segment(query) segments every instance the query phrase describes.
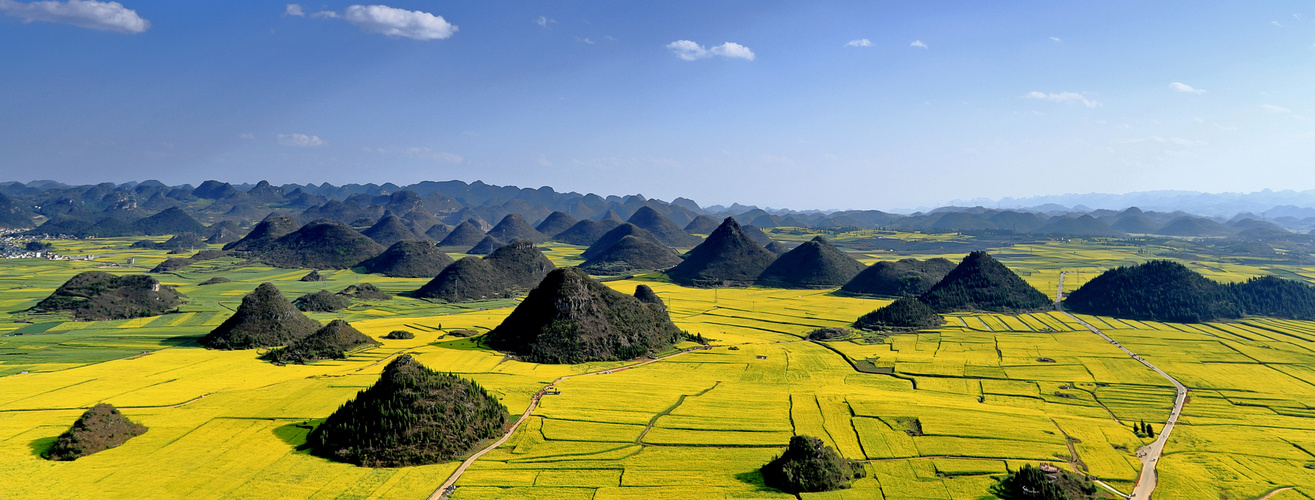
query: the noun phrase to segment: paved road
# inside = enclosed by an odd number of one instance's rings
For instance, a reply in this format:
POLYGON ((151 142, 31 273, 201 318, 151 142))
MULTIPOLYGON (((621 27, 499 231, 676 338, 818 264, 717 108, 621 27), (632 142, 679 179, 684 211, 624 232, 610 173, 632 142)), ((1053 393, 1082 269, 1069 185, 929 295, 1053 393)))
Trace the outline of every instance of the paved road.
POLYGON ((444 483, 429 496, 427 500, 446 500, 454 487, 455 483, 468 467, 485 454, 497 448, 506 442, 523 422, 528 419, 539 403, 540 399, 544 395, 557 384, 574 376, 608 374, 618 371, 627 370, 697 350, 705 350, 712 346, 691 348, 668 355, 625 366, 581 374, 561 377, 548 384, 532 397, 530 404, 517 421, 508 429, 503 437, 467 458, 450 476, 444 483))
POLYGON ((1154 442, 1138 450, 1137 454, 1143 465, 1139 479, 1132 494, 1127 497, 1134 500, 1150 500, 1157 483, 1156 467, 1161 456, 1165 443, 1170 435, 1180 415, 1188 394, 1187 388, 1178 381, 1091 325, 1062 310, 1062 294, 1065 273, 1061 272, 1055 299, 1055 308, 1125 352, 1138 361, 1171 382, 1175 387, 1177 395, 1169 418, 1162 428, 1154 442))

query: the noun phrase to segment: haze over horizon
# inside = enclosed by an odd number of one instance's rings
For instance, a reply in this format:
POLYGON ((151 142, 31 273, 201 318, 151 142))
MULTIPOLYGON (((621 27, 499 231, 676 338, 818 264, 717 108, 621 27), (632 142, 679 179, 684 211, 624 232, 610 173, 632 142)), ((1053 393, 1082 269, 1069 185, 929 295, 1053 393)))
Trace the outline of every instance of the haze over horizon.
POLYGON ((929 6, 848 2, 819 5, 672 2, 659 5, 390 2, 386 5, 127 2, 0 0, 0 45, 23 48, 0 53, 0 164, 4 180, 47 178, 73 184, 157 179, 173 185, 215 179, 236 183, 396 183, 456 179, 569 191, 691 198, 704 205, 740 203, 793 209, 931 207, 957 200, 1023 198, 1066 193, 1122 193, 1171 189, 1221 193, 1314 188, 1315 105, 1308 89, 1315 71, 1315 14, 1296 1, 1225 4, 1111 2, 1086 6, 944 2, 929 6))

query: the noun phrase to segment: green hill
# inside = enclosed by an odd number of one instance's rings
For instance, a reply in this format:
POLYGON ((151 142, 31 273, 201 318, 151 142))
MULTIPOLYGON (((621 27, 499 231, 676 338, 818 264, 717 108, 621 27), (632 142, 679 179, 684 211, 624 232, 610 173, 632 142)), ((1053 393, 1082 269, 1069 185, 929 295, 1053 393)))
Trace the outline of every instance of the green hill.
POLYGON ((680 284, 692 286, 733 286, 750 284, 775 260, 777 256, 749 238, 733 218, 727 217, 719 227, 711 233, 707 239, 689 252, 682 263, 667 271, 667 275, 680 284))
POLYGON ((246 296, 234 314, 200 340, 200 344, 208 348, 230 350, 273 347, 288 345, 320 329, 320 324, 306 316, 289 302, 272 283, 263 283, 246 296))
POLYGON ((85 411, 74 423, 71 428, 59 436, 52 447, 42 454, 49 460, 68 461, 120 446, 132 438, 145 433, 148 429, 144 426, 131 421, 110 404, 100 403, 85 411))
POLYGON ((476 244, 486 236, 477 223, 471 220, 466 220, 454 227, 437 245, 441 247, 464 247, 469 248, 476 244))
POLYGON ((957 266, 920 298, 939 313, 963 311, 980 311, 1013 314, 1045 310, 1052 307, 1052 301, 1041 292, 1025 282, 1019 276, 985 252, 977 251, 971 253, 957 266))
POLYGON ((199 234, 205 231, 205 226, 200 223, 181 209, 175 207, 164 210, 154 215, 136 220, 131 224, 134 231, 147 235, 163 235, 185 233, 195 233, 199 234))
POLYGON ((818 236, 781 255, 759 275, 757 281, 758 285, 786 288, 830 288, 844 285, 866 267, 837 248, 824 238, 818 236))
POLYGON ((535 227, 536 231, 548 238, 552 238, 559 233, 568 229, 572 226, 579 222, 575 217, 560 211, 554 211, 549 215, 535 227))
POLYGON ((432 278, 453 262, 453 259, 429 242, 421 241, 398 241, 379 255, 363 261, 359 265, 365 272, 381 274, 391 277, 414 278, 432 278))
POLYGON ((664 215, 649 206, 643 206, 634 212, 627 222, 645 230, 654 235, 658 242, 668 246, 684 248, 698 245, 701 240, 687 232, 664 215))
POLYGON ((646 304, 635 297, 618 292, 596 281, 577 268, 563 268, 552 271, 544 279, 500 325, 492 330, 486 337, 492 348, 516 353, 529 362, 548 363, 575 363, 629 359, 667 349, 684 335, 670 320, 664 308, 656 304, 646 304))
POLYGON ((335 312, 347 308, 351 303, 348 298, 334 293, 327 290, 319 290, 319 291, 303 295, 292 301, 292 303, 298 310, 306 312, 335 312))
POLYGON ((1155 260, 1142 264, 1108 270, 1070 293, 1064 302, 1065 308, 1080 313, 1107 315, 1125 318, 1179 322, 1197 322, 1223 318, 1237 318, 1243 312, 1230 295, 1227 288, 1198 274, 1177 262, 1155 260))
POLYGON ((910 258, 892 262, 888 261, 877 262, 861 271, 842 287, 840 291, 857 294, 889 296, 920 295, 927 292, 934 285, 943 279, 956 265, 945 258, 934 258, 923 261, 910 258))
POLYGON ((339 269, 349 268, 365 260, 380 254, 386 249, 343 223, 329 220, 319 220, 308 224, 293 232, 278 238, 257 252, 258 259, 274 267, 287 268, 339 269))
POLYGON ((581 258, 588 259, 606 251, 626 236, 632 236, 650 241, 656 243, 660 243, 656 236, 649 232, 633 224, 628 223, 624 223, 602 235, 597 240, 581 253, 581 258))
POLYGON ((272 349, 260 357, 275 363, 294 363, 303 364, 325 359, 345 359, 348 352, 365 347, 380 345, 379 342, 365 335, 343 320, 335 319, 315 332, 285 347, 272 349))
POLYGON ((683 228, 687 233, 694 234, 700 234, 707 235, 712 233, 719 225, 716 219, 706 215, 698 215, 688 224, 683 228))
POLYGON ((118 276, 100 271, 85 271, 74 276, 59 287, 49 296, 36 304, 30 310, 36 312, 52 312, 65 311, 72 312, 75 319, 82 321, 97 321, 134 318, 160 315, 175 310, 186 297, 178 293, 170 286, 160 284, 155 278, 144 275, 128 275, 118 276))
POLYGON ((581 220, 566 230, 554 235, 553 240, 574 245, 590 246, 609 231, 621 225, 621 221, 610 219, 604 220, 581 220))
POLYGON ((330 459, 370 467, 399 467, 430 464, 451 460, 471 452, 479 443, 502 435, 509 418, 506 408, 477 383, 454 375, 435 372, 404 354, 388 364, 375 384, 344 404, 308 435, 308 444, 314 454, 330 459))
POLYGON ((617 275, 642 270, 661 270, 670 268, 680 263, 682 259, 673 249, 653 241, 632 235, 626 235, 603 251, 597 253, 580 265, 581 269, 596 275, 617 275))
POLYGON ((531 241, 520 240, 502 246, 484 258, 465 257, 442 270, 437 276, 413 293, 415 297, 441 300, 447 302, 459 302, 514 297, 531 288, 555 267, 531 241))
POLYGON ((258 252, 280 237, 292 233, 300 227, 292 217, 285 215, 271 214, 255 226, 249 233, 239 240, 225 245, 223 250, 258 252))
POLYGON ((490 254, 505 243, 490 235, 485 237, 467 251, 466 253, 472 255, 486 255, 490 254))
POLYGON ((367 237, 379 244, 385 246, 390 246, 400 241, 407 240, 420 240, 425 239, 416 234, 398 217, 390 213, 383 216, 371 227, 361 232, 362 235, 367 237))
POLYGON ((854 326, 862 329, 878 331, 913 331, 936 328, 944 324, 946 320, 930 307, 913 296, 904 296, 885 306, 862 316, 855 322, 854 326))
POLYGON ((536 230, 520 215, 515 213, 512 213, 507 215, 496 225, 487 232, 488 235, 493 237, 500 241, 512 241, 521 239, 528 240, 538 243, 547 239, 543 234, 536 230))
POLYGON ((766 485, 790 493, 796 494, 804 492, 822 492, 848 488, 851 480, 865 477, 866 473, 862 464, 845 459, 819 438, 803 435, 792 436, 786 451, 761 468, 761 472, 766 485))

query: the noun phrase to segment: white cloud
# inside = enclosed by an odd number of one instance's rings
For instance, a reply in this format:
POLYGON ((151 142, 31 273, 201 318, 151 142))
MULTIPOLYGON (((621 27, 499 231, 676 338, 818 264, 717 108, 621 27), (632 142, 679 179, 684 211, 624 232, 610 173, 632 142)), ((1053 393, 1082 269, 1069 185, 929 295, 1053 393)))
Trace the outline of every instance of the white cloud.
POLYGON ((755 54, 747 47, 731 42, 726 42, 723 44, 710 49, 711 53, 725 57, 746 59, 751 61, 755 59, 755 54))
POLYGON ((692 61, 709 56, 707 50, 690 40, 678 40, 665 46, 682 59, 688 61, 692 61))
POLYGON ((302 6, 298 4, 287 4, 285 10, 284 16, 305 17, 305 13, 302 6))
POLYGON ((874 44, 868 39, 864 38, 862 39, 858 39, 852 40, 846 43, 845 46, 850 47, 870 47, 874 44))
POLYGON ((1279 106, 1267 104, 1260 105, 1261 108, 1274 113, 1290 113, 1291 111, 1290 109, 1279 106))
POLYGON ((1051 36, 1049 39, 1050 40, 1057 43, 1062 43, 1062 41, 1060 38, 1051 36))
POLYGON ((543 154, 538 154, 534 161, 539 165, 543 167, 550 167, 554 164, 543 154))
POLYGON ((547 18, 545 16, 541 16, 536 19, 532 21, 542 27, 546 27, 550 24, 554 24, 558 22, 553 19, 547 18))
POLYGON ((1277 27, 1282 27, 1283 25, 1277 21, 1272 21, 1271 24, 1277 27))
POLYGON ((1172 89, 1178 92, 1189 93, 1197 94, 1198 95, 1206 93, 1207 91, 1203 89, 1197 89, 1185 84, 1178 82, 1174 82, 1169 85, 1172 89))
POLYGON ((1027 99, 1034 99, 1062 103, 1079 102, 1090 108, 1100 107, 1102 105, 1098 102, 1087 99, 1083 94, 1071 92, 1063 92, 1055 94, 1049 94, 1037 91, 1033 91, 1021 97, 1027 99))
POLYGON ((335 19, 340 17, 336 12, 332 11, 322 11, 311 14, 310 17, 317 19, 335 18, 335 19))
POLYGON ((249 132, 243 132, 238 134, 238 138, 243 139, 252 140, 250 139, 255 139, 255 135, 253 133, 249 132))
POLYGON ((919 40, 916 40, 910 43, 910 47, 913 47, 927 49, 928 47, 927 45, 919 40))
POLYGON ((690 40, 678 40, 665 46, 683 60, 690 61, 710 57, 714 55, 731 58, 740 58, 748 60, 755 60, 755 54, 747 47, 733 42, 729 42, 707 49, 690 40))
POLYGON ((412 11, 381 5, 350 5, 341 16, 342 19, 357 26, 367 33, 377 33, 392 37, 404 37, 422 41, 449 38, 458 30, 457 26, 446 21, 443 17, 420 11, 412 11))
POLYGON ((128 9, 118 2, 104 2, 93 0, 69 0, 65 2, 54 0, 48 0, 23 3, 12 0, 0 0, 0 10, 9 16, 20 18, 26 23, 35 22, 48 22, 68 24, 85 28, 131 34, 144 33, 150 26, 150 22, 140 17, 135 10, 128 9))
POLYGON ((327 144, 317 136, 297 133, 291 134, 277 134, 277 141, 279 145, 294 147, 318 147, 327 144))
POLYGON ((597 43, 588 38, 584 38, 576 36, 574 40, 591 45, 595 44, 597 43))

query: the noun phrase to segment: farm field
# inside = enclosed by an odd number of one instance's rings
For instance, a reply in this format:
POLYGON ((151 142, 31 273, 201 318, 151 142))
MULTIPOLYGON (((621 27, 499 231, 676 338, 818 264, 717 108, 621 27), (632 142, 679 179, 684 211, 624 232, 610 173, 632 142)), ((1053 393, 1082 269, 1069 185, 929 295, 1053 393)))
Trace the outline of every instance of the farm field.
MULTIPOLYGON (((664 299, 676 324, 715 345, 640 367, 562 381, 506 443, 474 463, 459 479, 453 498, 790 498, 763 486, 757 468, 780 453, 792 434, 816 435, 850 459, 864 460, 868 475, 847 490, 802 498, 983 499, 994 474, 1043 461, 1080 470, 1129 492, 1140 470, 1135 449, 1151 441, 1132 434, 1133 422, 1163 423, 1173 402, 1173 386, 1061 314, 998 315, 954 314, 940 330, 877 339, 817 343, 802 339, 813 328, 847 325, 886 300, 834 296, 829 290, 679 288, 656 274, 606 282, 627 294, 645 283, 664 299)), ((22 313, 75 273, 134 257, 137 268, 104 268, 113 273, 142 273, 167 257, 160 251, 126 249, 131 240, 55 241, 58 253, 106 255, 95 261, 0 260, 0 359, 0 474, 21 480, 0 482, 4 498, 169 497, 222 498, 426 498, 457 467, 457 463, 375 470, 331 462, 299 450, 311 427, 375 380, 389 358, 409 352, 427 366, 471 377, 518 415, 541 387, 562 376, 623 367, 626 363, 547 365, 518 362, 446 333, 454 329, 490 330, 511 312, 515 299, 449 306, 405 297, 356 305, 339 313, 310 315, 321 322, 342 317, 373 338, 399 328, 415 332, 415 340, 393 340, 344 360, 274 367, 250 351, 209 351, 194 342, 225 318, 260 281, 275 282, 287 297, 369 281, 393 294, 416 289, 426 281, 332 271, 327 282, 299 282, 308 270, 282 270, 219 258, 156 277, 191 298, 177 313, 149 318, 88 323, 22 313), (48 462, 38 456, 82 411, 99 402, 109 402, 151 430, 125 445, 72 462, 48 462), (197 284, 218 275, 234 281, 205 287, 197 284)), ((1274 498, 1315 498, 1315 360, 1315 323, 1252 318, 1234 323, 1183 325, 1081 317, 1188 385, 1192 396, 1159 464, 1157 499, 1254 498, 1283 485, 1297 487, 1274 498)), ((1148 259, 1136 249, 1072 240, 998 250, 997 254, 1031 284, 1053 296, 1059 270, 1084 271, 1067 277, 1070 291, 1105 268, 1148 259)), ((1216 279, 1237 280, 1272 271, 1273 263, 1212 263, 1216 279)), ((577 264, 580 248, 549 243, 547 255, 560 265, 577 264)), ((901 256, 872 253, 864 262, 901 256)))

